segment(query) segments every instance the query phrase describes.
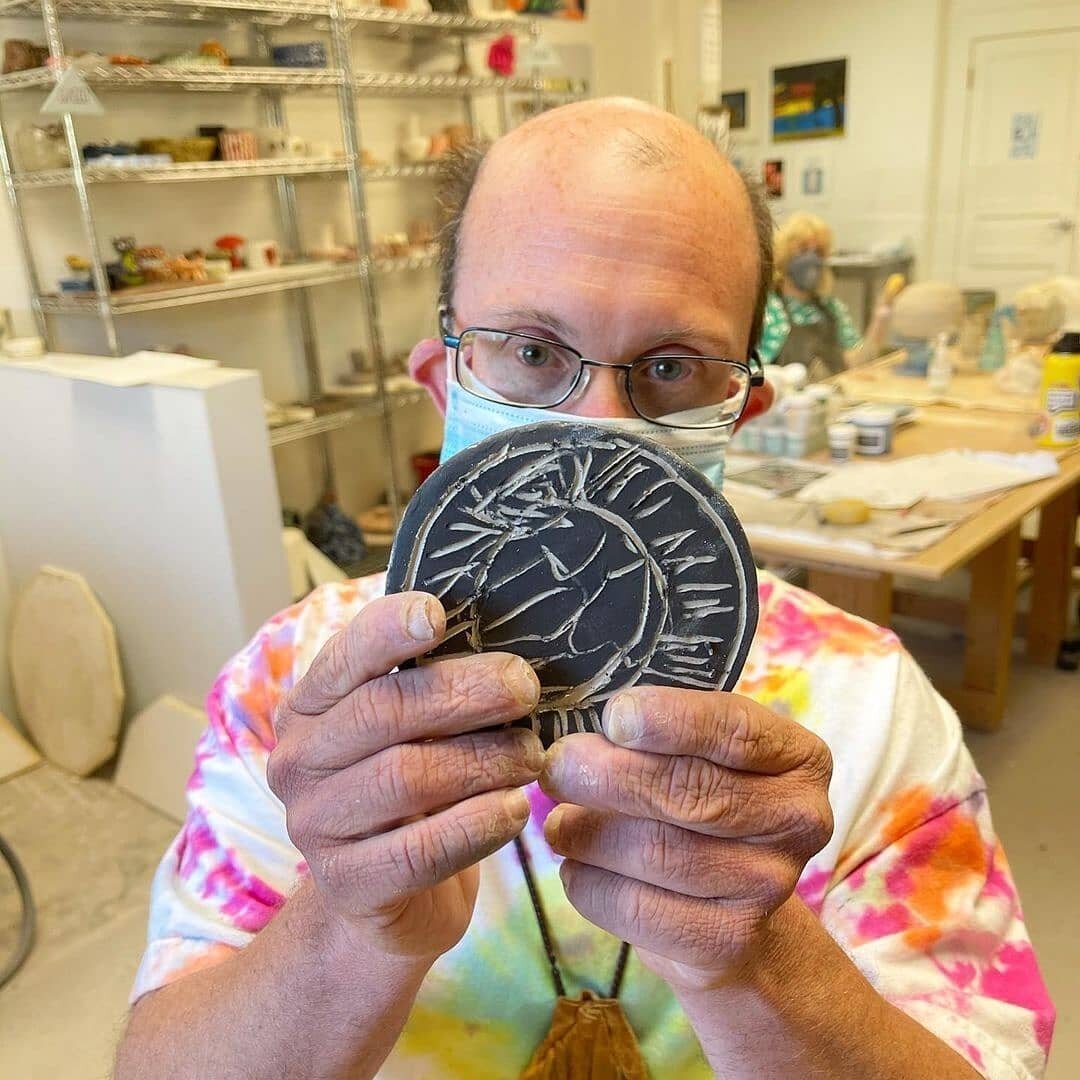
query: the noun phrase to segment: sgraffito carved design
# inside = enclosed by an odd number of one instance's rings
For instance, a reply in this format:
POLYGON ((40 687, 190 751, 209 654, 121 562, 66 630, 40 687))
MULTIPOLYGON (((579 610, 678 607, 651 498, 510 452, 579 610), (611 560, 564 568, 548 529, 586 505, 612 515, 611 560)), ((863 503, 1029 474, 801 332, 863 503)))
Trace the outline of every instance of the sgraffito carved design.
POLYGON ((536 670, 543 688, 540 705, 528 720, 546 745, 571 731, 599 731, 603 703, 619 690, 640 683, 707 689, 730 689, 738 679, 757 621, 756 576, 746 539, 730 507, 699 473, 673 454, 647 440, 586 424, 551 422, 522 427, 492 437, 452 458, 428 479, 407 508, 391 558, 387 591, 420 590, 439 596, 447 612, 447 637, 431 658, 498 650, 523 655, 536 670))

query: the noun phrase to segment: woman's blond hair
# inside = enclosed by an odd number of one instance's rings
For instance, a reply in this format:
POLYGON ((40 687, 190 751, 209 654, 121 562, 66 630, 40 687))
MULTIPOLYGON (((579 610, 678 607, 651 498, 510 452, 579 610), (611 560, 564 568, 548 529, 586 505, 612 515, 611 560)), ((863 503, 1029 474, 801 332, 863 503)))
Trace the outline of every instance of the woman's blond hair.
MULTIPOLYGON (((789 261, 795 254, 809 246, 820 248, 826 259, 831 252, 833 240, 831 230, 825 221, 816 215, 803 211, 792 214, 776 231, 774 239, 774 288, 779 289, 786 274, 789 261)), ((817 293, 823 296, 831 294, 833 282, 831 271, 825 267, 817 293)))

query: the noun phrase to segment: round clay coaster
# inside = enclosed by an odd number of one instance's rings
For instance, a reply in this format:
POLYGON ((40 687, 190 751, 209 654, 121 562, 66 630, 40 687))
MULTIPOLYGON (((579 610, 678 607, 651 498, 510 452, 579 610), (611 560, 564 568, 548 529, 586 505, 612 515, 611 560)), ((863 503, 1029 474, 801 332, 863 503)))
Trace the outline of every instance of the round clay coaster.
POLYGON ((451 458, 425 481, 406 509, 391 555, 386 592, 421 590, 439 597, 448 615, 446 640, 425 659, 439 659, 486 651, 508 651, 530 662, 543 685, 539 707, 522 725, 533 727, 545 745, 570 732, 599 731, 604 702, 620 690, 642 683, 702 690, 731 689, 739 677, 757 622, 756 573, 746 538, 730 506, 700 473, 674 454, 648 440, 597 426, 559 421, 525 426, 494 435, 451 458))

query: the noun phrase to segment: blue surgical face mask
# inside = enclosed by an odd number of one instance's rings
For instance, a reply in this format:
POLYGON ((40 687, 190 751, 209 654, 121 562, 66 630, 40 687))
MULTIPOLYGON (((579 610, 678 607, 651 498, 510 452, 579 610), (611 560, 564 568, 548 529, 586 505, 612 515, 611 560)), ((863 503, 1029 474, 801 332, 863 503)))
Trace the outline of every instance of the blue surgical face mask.
POLYGON ((677 429, 655 424, 641 418, 583 417, 550 409, 528 408, 486 401, 464 389, 452 377, 448 379, 443 446, 440 461, 445 461, 452 456, 494 434, 532 423, 558 420, 590 424, 648 438, 672 451, 699 471, 718 489, 722 486, 725 454, 731 435, 731 427, 704 429, 677 429))
POLYGON ((792 257, 788 262, 786 272, 787 276, 796 287, 806 292, 815 292, 819 285, 824 271, 824 259, 817 251, 806 251, 792 257))

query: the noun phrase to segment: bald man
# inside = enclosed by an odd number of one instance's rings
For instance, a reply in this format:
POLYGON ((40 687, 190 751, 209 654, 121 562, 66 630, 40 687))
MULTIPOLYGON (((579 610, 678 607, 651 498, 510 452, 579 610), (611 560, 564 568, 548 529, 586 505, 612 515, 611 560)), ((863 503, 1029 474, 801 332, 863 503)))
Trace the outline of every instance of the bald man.
MULTIPOLYGON (((131 1077, 518 1077, 552 1024, 556 995, 616 994, 643 1061, 589 1075, 679 1077, 1030 1077, 1042 1074, 1054 1019, 977 773, 953 715, 893 635, 762 574, 759 630, 737 694, 639 687, 608 702, 601 733, 568 735, 546 753, 531 732, 503 726, 531 711, 540 694, 536 675, 520 658, 495 652, 397 671, 441 641, 446 615, 436 598, 418 593, 382 597, 381 578, 324 587, 268 623, 216 682, 189 792, 190 814, 155 878, 149 941, 116 1076, 131 1077), (532 898, 511 839, 521 839, 537 888, 532 898)), ((645 429, 672 445, 662 403, 690 372, 751 361, 771 272, 770 227, 759 198, 691 127, 657 110, 620 100, 571 105, 532 120, 493 146, 458 158, 445 187, 440 336, 415 346, 411 367, 446 414, 446 454, 536 415, 569 415, 645 429), (504 389, 493 395, 458 361, 463 339, 487 333, 522 344, 484 376, 504 389), (554 357, 568 373, 555 402, 541 387, 554 357)), ((681 453, 718 481, 733 414, 681 453)))

